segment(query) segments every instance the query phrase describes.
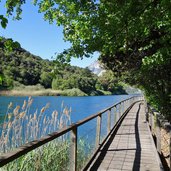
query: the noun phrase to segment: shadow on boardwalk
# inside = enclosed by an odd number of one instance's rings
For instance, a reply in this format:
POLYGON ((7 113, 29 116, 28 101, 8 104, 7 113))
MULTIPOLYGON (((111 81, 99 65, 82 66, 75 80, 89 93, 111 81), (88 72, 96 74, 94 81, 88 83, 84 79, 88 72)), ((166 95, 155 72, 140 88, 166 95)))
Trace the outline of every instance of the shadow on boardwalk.
POLYGON ((89 169, 89 170, 94 171, 98 170, 103 171, 108 170, 112 171, 117 170, 131 170, 139 171, 137 170, 148 171, 157 171, 162 170, 162 165, 161 167, 160 161, 155 150, 154 144, 148 128, 145 119, 144 105, 140 103, 136 103, 126 116, 118 130, 116 134, 112 134, 108 141, 103 147, 96 158, 94 162, 89 169))

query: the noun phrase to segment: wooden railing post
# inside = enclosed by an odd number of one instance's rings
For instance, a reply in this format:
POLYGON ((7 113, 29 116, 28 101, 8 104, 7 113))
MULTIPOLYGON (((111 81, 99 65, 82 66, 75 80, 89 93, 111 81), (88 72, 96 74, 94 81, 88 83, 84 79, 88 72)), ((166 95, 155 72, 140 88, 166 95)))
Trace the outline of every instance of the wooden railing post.
POLYGON ((152 133, 153 130, 153 115, 152 111, 149 112, 150 116, 150 127, 152 133))
POLYGON ((128 102, 128 106, 131 106, 133 99, 130 99, 128 102))
POLYGON ((126 112, 125 111, 125 101, 123 101, 123 112, 122 113, 126 112))
POLYGON ((158 114, 156 114, 156 131, 157 145, 157 150, 159 153, 160 155, 161 153, 161 130, 160 121, 158 117, 158 114))
POLYGON ((107 130, 108 134, 111 130, 111 109, 109 109, 108 114, 108 119, 107 123, 108 127, 108 132, 107 130))
POLYGON ((114 112, 114 126, 117 121, 117 111, 116 106, 113 108, 114 112))
POLYGON ((147 102, 145 100, 145 110, 146 120, 149 124, 149 107, 147 106, 147 102))
POLYGON ((122 116, 123 108, 123 103, 121 101, 120 106, 120 118, 122 116))
POLYGON ((96 148, 99 146, 100 142, 101 126, 101 113, 97 118, 97 122, 96 135, 96 148))
POLYGON ((121 116, 121 104, 122 103, 118 104, 119 109, 118 114, 119 112, 119 116, 118 120, 121 116))
POLYGON ((128 100, 126 100, 126 110, 128 107, 128 100))
POLYGON ((76 171, 77 169, 77 128, 75 125, 71 131, 71 164, 70 162, 71 168, 70 166, 71 171, 76 171))

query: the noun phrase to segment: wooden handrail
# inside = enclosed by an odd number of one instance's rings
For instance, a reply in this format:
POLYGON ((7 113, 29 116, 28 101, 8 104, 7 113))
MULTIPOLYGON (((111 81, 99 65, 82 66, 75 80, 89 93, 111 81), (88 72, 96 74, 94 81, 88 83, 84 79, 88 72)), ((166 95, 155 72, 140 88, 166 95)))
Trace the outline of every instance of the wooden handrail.
MULTIPOLYGON (((16 159, 41 146, 71 131, 72 133, 72 137, 71 135, 72 141, 72 148, 71 150, 73 154, 72 155, 73 159, 72 160, 74 164, 75 165, 71 167, 73 171, 75 171, 77 167, 77 161, 76 163, 77 154, 76 156, 77 146, 77 128, 82 125, 86 123, 95 118, 99 118, 96 120, 98 121, 97 130, 98 131, 97 133, 96 142, 97 146, 100 142, 100 136, 101 118, 102 114, 103 114, 108 111, 111 111, 112 108, 116 108, 118 105, 122 107, 122 103, 126 103, 126 105, 128 109, 137 97, 139 98, 143 96, 133 96, 133 97, 126 99, 113 105, 112 106, 101 111, 86 118, 71 125, 61 129, 60 130, 47 135, 47 136, 44 137, 39 139, 40 140, 35 140, 24 145, 11 152, 6 153, 0 156, 0 167, 1 167, 16 159), (131 101, 130 105, 126 102, 131 101)), ((119 110, 119 114, 121 117, 121 107, 119 110)), ((112 125, 111 124, 111 119, 109 119, 108 124, 112 125), (109 122, 110 120, 110 124, 109 122)), ((110 118, 110 114, 109 112, 109 116, 110 118)), ((139 100, 138 98, 137 102, 139 100)))

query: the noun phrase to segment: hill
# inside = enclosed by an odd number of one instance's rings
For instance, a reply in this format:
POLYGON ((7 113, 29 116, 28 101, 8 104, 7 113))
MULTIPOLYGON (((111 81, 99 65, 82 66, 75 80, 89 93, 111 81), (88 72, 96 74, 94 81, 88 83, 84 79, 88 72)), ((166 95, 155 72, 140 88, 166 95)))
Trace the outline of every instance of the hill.
MULTIPOLYGON (((5 48, 5 43, 7 39, 3 38, 0 42, 0 90, 18 90, 19 92, 15 93, 22 95, 22 91, 29 92, 33 93, 33 90, 43 90, 43 96, 46 89, 50 89, 47 94, 54 95, 52 94, 73 95, 92 95, 115 94, 127 94, 122 85, 118 84, 115 77, 113 76, 111 72, 105 72, 99 76, 98 76, 89 70, 93 68, 82 68, 68 65, 63 68, 57 68, 57 70, 54 70, 55 63, 53 61, 45 60, 38 56, 32 54, 26 50, 20 47, 15 48, 10 52, 6 52, 5 48), (59 91, 57 92, 52 92, 51 89, 59 91)), ((96 61, 99 71, 102 72, 100 66, 96 61)), ((95 69, 95 64, 93 65, 95 69)), ((35 94, 37 95, 37 91, 35 94)))
POLYGON ((16 90, 22 89, 26 86, 32 89, 30 86, 34 87, 34 89, 52 88, 55 90, 59 90, 74 89, 74 93, 76 91, 74 88, 81 90, 82 92, 87 94, 91 94, 91 92, 96 90, 95 86, 97 78, 90 70, 81 68, 74 66, 67 66, 64 68, 60 69, 60 71, 51 73, 54 71, 54 61, 44 60, 40 57, 32 54, 26 50, 20 47, 19 48, 15 48, 10 52, 7 53, 5 50, 5 43, 7 39, 3 38, 0 43, 0 73, 1 79, 0 90, 18 89, 16 90))
MULTIPOLYGON (((12 52, 8 52, 8 54, 4 49, 4 44, 6 40, 7 39, 3 39, 0 43, 0 73, 3 78, 3 81, 1 87, 6 88, 13 87, 14 81, 26 85, 35 85, 40 83, 44 85, 44 84, 41 78, 45 71, 46 72, 50 72, 52 69, 52 62, 48 61, 49 60, 44 60, 39 57, 34 55, 22 48, 18 48, 13 50, 12 52)), ((48 88, 51 85, 47 85, 48 88)))

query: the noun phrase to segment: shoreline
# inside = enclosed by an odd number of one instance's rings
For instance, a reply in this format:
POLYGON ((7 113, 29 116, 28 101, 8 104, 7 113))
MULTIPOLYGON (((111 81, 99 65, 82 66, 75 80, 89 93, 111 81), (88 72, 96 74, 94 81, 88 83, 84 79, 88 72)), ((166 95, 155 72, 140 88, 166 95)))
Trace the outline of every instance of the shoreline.
POLYGON ((33 90, 29 90, 25 89, 21 90, 0 90, 0 96, 91 96, 108 95, 120 95, 124 93, 119 92, 113 93, 106 91, 94 91, 90 93, 92 94, 87 94, 80 90, 81 89, 72 88, 74 89, 58 90, 47 89, 33 90))
POLYGON ((52 90, 47 89, 43 90, 0 90, 0 96, 60 96, 62 93, 62 91, 56 90, 52 90))

